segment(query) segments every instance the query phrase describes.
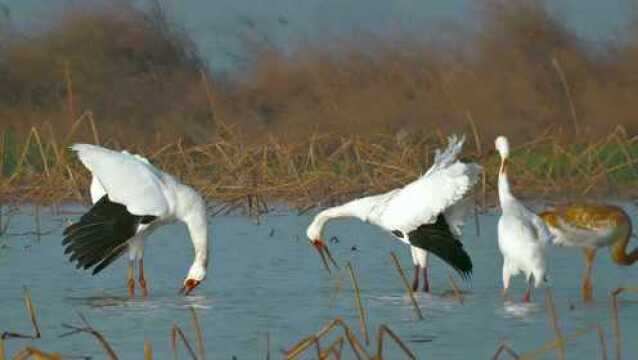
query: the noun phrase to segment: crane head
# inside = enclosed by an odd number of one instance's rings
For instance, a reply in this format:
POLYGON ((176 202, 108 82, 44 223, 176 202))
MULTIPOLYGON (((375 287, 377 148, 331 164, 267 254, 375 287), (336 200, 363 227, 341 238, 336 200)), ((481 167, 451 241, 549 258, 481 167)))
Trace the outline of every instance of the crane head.
POLYGON ((183 287, 180 290, 179 294, 182 295, 188 295, 202 282, 194 279, 188 278, 184 281, 183 287))

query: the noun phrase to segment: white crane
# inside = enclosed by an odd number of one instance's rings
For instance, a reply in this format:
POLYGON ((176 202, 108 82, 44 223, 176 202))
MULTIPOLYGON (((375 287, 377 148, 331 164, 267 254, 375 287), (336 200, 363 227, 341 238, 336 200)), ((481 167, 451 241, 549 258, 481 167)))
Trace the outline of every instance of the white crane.
POLYGON ((575 202, 555 207, 542 212, 538 215, 544 220, 554 237, 554 245, 582 248, 585 259, 585 269, 582 279, 581 292, 584 302, 592 302, 592 269, 597 249, 609 246, 612 259, 618 265, 627 266, 631 265, 638 260, 638 248, 634 248, 631 252, 627 253, 627 248, 632 232, 632 225, 629 215, 621 208, 613 205, 584 202, 575 202))
POLYGON ((180 293, 188 294, 205 279, 208 262, 208 234, 205 202, 195 190, 179 182, 170 175, 154 167, 146 158, 123 151, 118 152, 95 145, 83 144, 74 144, 70 148, 77 152, 79 159, 92 175, 90 191, 93 204, 90 210, 81 217, 79 221, 67 227, 64 231, 65 254, 70 254, 70 262, 77 261, 76 267, 87 269, 93 267, 92 275, 97 274, 128 250, 129 259, 128 284, 129 295, 133 297, 135 290, 134 267, 136 260, 139 266, 139 285, 145 297, 148 293, 143 268, 144 238, 159 226, 178 220, 186 224, 194 249, 194 260, 184 281, 180 293))
POLYGON ((356 199, 345 204, 321 211, 314 219, 307 229, 307 236, 323 258, 325 245, 322 234, 326 222, 336 218, 353 217, 378 226, 392 234, 396 238, 411 246, 414 269, 413 290, 418 289, 419 269, 424 271, 424 291, 429 291, 429 283, 427 277, 427 252, 431 252, 450 265, 465 278, 471 276, 472 262, 459 240, 460 230, 467 205, 462 199, 479 179, 481 167, 474 163, 464 163, 457 160, 464 142, 464 137, 459 139, 455 136, 451 136, 446 150, 442 153, 437 150, 433 164, 425 174, 402 188, 396 189, 382 194, 356 199))
POLYGON ((503 295, 506 296, 510 281, 510 277, 522 272, 525 276, 528 283, 528 287, 523 297, 524 302, 530 302, 532 284, 537 288, 546 278, 545 246, 552 236, 541 218, 529 210, 518 200, 511 193, 507 175, 507 169, 509 153, 509 146, 508 141, 505 137, 501 136, 495 140, 495 145, 501 157, 498 182, 499 199, 502 213, 498 223, 498 244, 504 259, 502 272, 503 280, 503 295))

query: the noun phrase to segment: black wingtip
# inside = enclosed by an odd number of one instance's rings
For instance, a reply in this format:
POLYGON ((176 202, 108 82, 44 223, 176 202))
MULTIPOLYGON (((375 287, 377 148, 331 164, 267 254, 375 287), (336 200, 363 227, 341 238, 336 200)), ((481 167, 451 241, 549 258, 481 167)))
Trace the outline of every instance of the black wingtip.
POLYGON ((149 222, 155 220, 155 216, 139 216, 131 214, 123 204, 111 202, 105 194, 86 214, 81 217, 79 221, 66 227, 63 232, 64 236, 61 244, 65 246, 64 253, 69 255, 69 261, 74 264, 77 269, 89 269, 97 264, 93 271, 93 275, 98 273, 121 255, 127 247, 127 242, 136 232, 139 224, 143 221, 149 222))
POLYGON ((432 253, 440 258, 458 272, 462 279, 469 280, 472 274, 473 266, 470 256, 465 250, 462 243, 452 232, 443 214, 439 214, 435 223, 423 224, 416 229, 408 233, 408 239, 411 245, 418 247, 432 253))

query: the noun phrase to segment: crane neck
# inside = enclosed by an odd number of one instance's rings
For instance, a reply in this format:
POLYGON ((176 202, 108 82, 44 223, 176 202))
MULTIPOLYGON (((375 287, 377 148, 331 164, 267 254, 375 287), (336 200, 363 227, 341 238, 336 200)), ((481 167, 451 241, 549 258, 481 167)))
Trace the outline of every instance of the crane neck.
POLYGON ((362 201, 363 199, 357 199, 342 205, 329 208, 322 211, 316 215, 313 221, 308 228, 307 234, 310 239, 319 239, 322 237, 323 229, 330 220, 338 218, 353 217, 366 221, 366 212, 362 205, 364 205, 362 201))
POLYGON ((502 207, 506 206, 507 204, 511 202, 514 198, 511 192, 509 183, 507 175, 508 159, 506 158, 502 158, 501 161, 499 172, 498 184, 499 200, 502 207))
POLYGON ((178 189, 178 200, 176 216, 178 220, 182 221, 187 227, 193 247, 194 253, 194 259, 187 278, 193 278, 200 281, 206 276, 206 270, 208 266, 209 246, 208 221, 205 202, 197 192, 191 188, 185 185, 180 185, 178 189))
POLYGON ((624 220, 621 225, 617 237, 618 240, 611 246, 611 256, 614 262, 620 265, 628 266, 631 265, 638 260, 638 247, 634 248, 630 253, 627 253, 627 247, 632 234, 632 224, 627 214, 624 214, 624 220))

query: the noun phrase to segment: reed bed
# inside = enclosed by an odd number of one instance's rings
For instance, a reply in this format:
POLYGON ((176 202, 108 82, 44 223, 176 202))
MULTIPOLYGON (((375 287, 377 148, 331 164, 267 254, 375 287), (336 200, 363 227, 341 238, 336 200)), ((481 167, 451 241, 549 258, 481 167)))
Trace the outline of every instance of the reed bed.
MULTIPOLYGON (((445 138, 440 134, 413 134, 400 140, 389 134, 381 134, 371 137, 341 136, 334 134, 319 134, 306 139, 293 140, 272 137, 268 142, 257 145, 245 145, 237 128, 221 126, 223 131, 207 144, 187 145, 179 141, 158 147, 144 147, 127 149, 144 155, 153 163, 199 189, 205 198, 220 204, 213 212, 220 213, 243 209, 252 214, 267 212, 273 202, 285 202, 304 212, 318 204, 324 205, 361 195, 382 192, 402 185, 418 177, 431 163, 436 149, 445 146, 445 138)), ((621 127, 613 132, 596 140, 566 143, 549 133, 513 148, 511 167, 516 176, 513 185, 519 194, 536 198, 610 196, 638 196, 638 137, 630 138, 621 127)), ((99 137, 89 116, 83 115, 73 124, 65 139, 58 139, 44 128, 32 128, 27 138, 19 141, 6 132, 0 132, 0 202, 33 201, 46 204, 67 201, 83 201, 88 194, 89 174, 68 150, 78 128, 88 126, 94 133, 94 142, 99 143, 99 137)), ((485 168, 485 184, 476 190, 483 205, 488 206, 494 202, 492 194, 496 189, 498 159, 496 153, 483 151, 469 137, 463 155, 466 160, 479 162, 485 168)), ((120 150, 117 143, 110 142, 104 145, 120 150)))

